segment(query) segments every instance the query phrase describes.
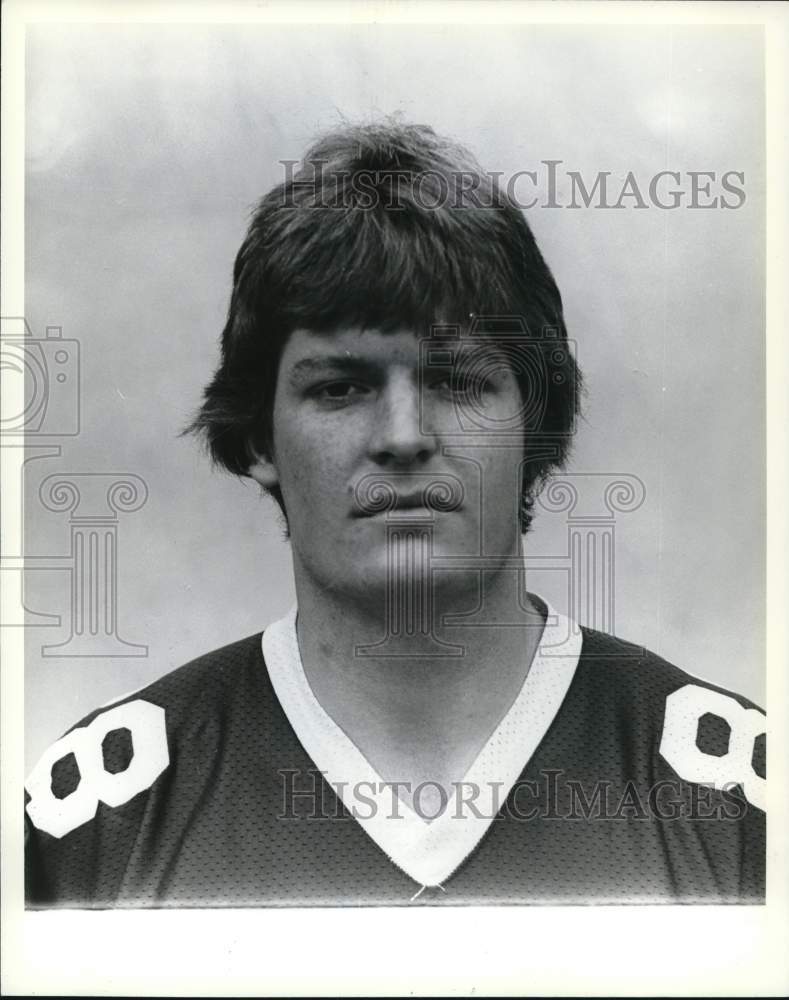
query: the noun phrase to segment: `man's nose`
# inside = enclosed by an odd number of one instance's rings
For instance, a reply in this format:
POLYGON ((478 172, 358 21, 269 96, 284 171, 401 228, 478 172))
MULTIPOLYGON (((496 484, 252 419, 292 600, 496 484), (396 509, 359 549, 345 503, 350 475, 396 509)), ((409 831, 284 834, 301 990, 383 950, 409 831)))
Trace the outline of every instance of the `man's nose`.
POLYGON ((421 418, 419 386, 409 377, 400 377, 392 380, 381 393, 370 438, 370 452, 378 464, 388 466, 405 466, 424 463, 436 450, 435 436, 424 429, 421 418))

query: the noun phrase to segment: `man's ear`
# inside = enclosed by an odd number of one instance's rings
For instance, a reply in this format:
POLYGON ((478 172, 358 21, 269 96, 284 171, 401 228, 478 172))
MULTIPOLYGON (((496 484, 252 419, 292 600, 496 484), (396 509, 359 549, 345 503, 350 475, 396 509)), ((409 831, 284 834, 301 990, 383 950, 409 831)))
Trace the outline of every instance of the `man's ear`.
POLYGON ((279 485, 279 478, 274 461, 266 455, 259 453, 250 447, 250 461, 247 474, 267 490, 279 485))

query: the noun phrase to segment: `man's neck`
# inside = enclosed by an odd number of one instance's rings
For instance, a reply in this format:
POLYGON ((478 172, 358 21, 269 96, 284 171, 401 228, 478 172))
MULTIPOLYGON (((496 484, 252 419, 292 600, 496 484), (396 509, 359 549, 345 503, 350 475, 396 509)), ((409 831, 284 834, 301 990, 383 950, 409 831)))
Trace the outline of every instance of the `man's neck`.
POLYGON ((436 781, 443 784, 461 779, 519 693, 536 650, 544 622, 538 609, 528 600, 516 625, 512 623, 512 607, 519 607, 520 573, 509 570, 485 574, 485 623, 449 627, 440 623, 448 612, 470 610, 458 605, 461 594, 437 590, 430 622, 421 621, 415 608, 408 629, 387 637, 386 603, 356 602, 319 588, 297 575, 299 645, 306 677, 319 703, 387 781, 436 781), (386 644, 374 648, 386 636, 386 644))

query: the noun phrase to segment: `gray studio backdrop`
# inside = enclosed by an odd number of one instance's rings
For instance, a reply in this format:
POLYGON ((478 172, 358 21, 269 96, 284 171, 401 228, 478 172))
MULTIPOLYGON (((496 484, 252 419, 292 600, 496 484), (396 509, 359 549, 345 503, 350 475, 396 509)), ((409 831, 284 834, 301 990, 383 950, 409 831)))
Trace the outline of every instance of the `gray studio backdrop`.
POLYGON ((27 635, 26 696, 28 762, 87 711, 210 649, 257 631, 283 613, 294 599, 288 548, 273 506, 249 483, 212 471, 194 441, 178 438, 214 365, 230 288, 231 265, 255 199, 282 177, 281 159, 297 159, 315 134, 338 123, 400 112, 404 119, 427 123, 469 145, 489 170, 536 173, 536 187, 522 176, 518 194, 541 200, 527 215, 562 290, 569 329, 588 383, 585 418, 579 427, 571 469, 584 500, 539 511, 527 551, 541 557, 530 586, 568 611, 568 531, 616 531, 611 570, 613 628, 686 669, 764 702, 764 206, 763 61, 760 28, 378 26, 362 27, 34 27, 27 44, 26 320, 49 380, 49 409, 29 436, 25 485, 25 552, 33 560, 26 579, 27 635), (630 170, 644 191, 616 208, 569 207, 572 170, 589 186, 606 170, 615 198, 630 170), (715 174, 696 202, 709 205, 727 171, 745 174, 727 208, 691 208, 691 171, 715 174), (681 206, 660 209, 646 195, 650 179, 662 170, 680 171, 681 206), (606 483, 624 477, 619 510, 604 503, 606 483), (558 161, 555 198, 548 192, 548 160, 558 161))

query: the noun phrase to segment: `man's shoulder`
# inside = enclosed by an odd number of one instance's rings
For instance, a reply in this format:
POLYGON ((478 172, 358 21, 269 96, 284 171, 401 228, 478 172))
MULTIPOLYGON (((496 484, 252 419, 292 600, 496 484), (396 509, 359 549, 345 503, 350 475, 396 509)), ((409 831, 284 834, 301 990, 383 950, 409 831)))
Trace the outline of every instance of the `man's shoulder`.
POLYGON ((256 633, 202 654, 171 670, 144 686, 122 694, 94 710, 74 725, 69 731, 89 725, 98 717, 134 702, 147 702, 162 708, 174 719, 181 715, 193 716, 203 710, 219 710, 226 700, 242 698, 250 685, 266 680, 261 647, 261 633, 256 633))
POLYGON ((202 654, 166 673, 150 684, 127 697, 143 697, 158 701, 204 701, 208 692, 216 694, 236 690, 239 683, 243 683, 248 674, 253 679, 262 671, 263 665, 261 642, 262 633, 258 632, 202 654))
POLYGON ((137 797, 155 792, 179 767, 192 774, 220 757, 231 731, 239 740, 264 729, 272 700, 258 633, 203 654, 146 685, 95 709, 44 750, 25 782, 28 818, 38 830, 59 839, 91 822, 101 802, 123 819, 134 816, 137 823, 144 812, 137 797))
POLYGON ((629 768, 654 776, 668 764, 674 773, 686 781, 710 785, 719 790, 742 784, 747 799, 763 811, 765 807, 766 714, 747 698, 686 671, 645 648, 593 630, 583 629, 583 642, 576 675, 563 711, 589 752, 593 746, 600 760, 627 760, 629 768))
POLYGON ((168 672, 146 685, 120 695, 93 710, 71 726, 44 750, 28 777, 26 787, 29 793, 40 785, 63 784, 65 789, 55 796, 65 795, 71 780, 68 774, 58 776, 58 762, 75 755, 77 762, 91 760, 95 747, 101 747, 104 768, 116 766, 125 772, 130 767, 124 756, 170 759, 179 744, 228 719, 238 721, 247 705, 264 701, 269 686, 261 649, 261 632, 203 654, 168 672))
POLYGON ((606 691, 609 696, 622 701, 633 700, 645 705, 653 701, 662 706, 670 695, 687 687, 710 693, 709 698, 714 702, 717 696, 733 700, 744 709, 763 710, 751 700, 743 695, 699 676, 689 669, 677 665, 645 647, 604 632, 582 627, 583 639, 577 674, 591 687, 606 691))

